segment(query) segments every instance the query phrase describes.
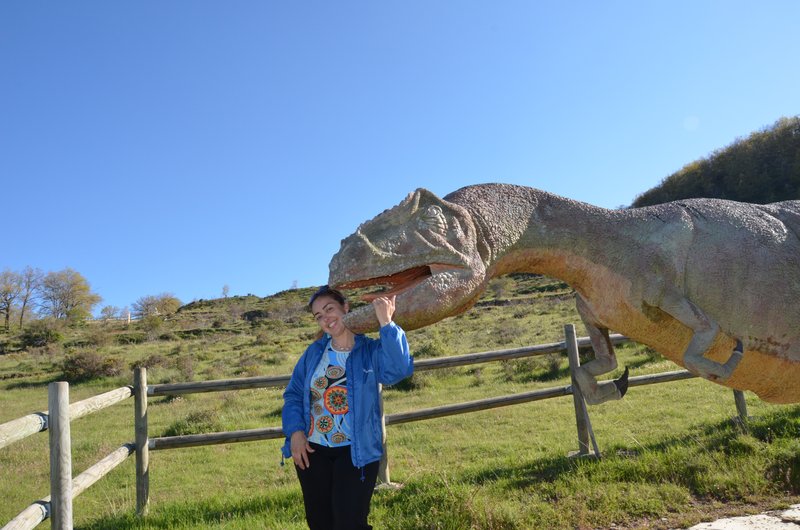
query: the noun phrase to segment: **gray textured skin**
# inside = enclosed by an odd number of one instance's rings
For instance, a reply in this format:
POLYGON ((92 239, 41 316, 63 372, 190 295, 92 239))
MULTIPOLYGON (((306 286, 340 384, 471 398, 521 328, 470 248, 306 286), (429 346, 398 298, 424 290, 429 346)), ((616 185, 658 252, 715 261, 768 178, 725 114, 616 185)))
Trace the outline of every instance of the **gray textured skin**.
MULTIPOLYGON (((577 307, 592 340, 596 358, 582 367, 577 379, 590 404, 622 397, 610 381, 598 383, 595 376, 615 370, 617 363, 608 335, 610 329, 650 346, 677 363, 710 380, 737 389, 753 391, 766 401, 783 403, 800 402, 800 226, 800 200, 764 205, 707 199, 684 200, 644 208, 608 210, 527 187, 499 184, 485 184, 461 188, 442 199, 420 188, 398 205, 367 222, 345 240, 330 264, 329 284, 345 288, 397 283, 391 276, 416 267, 433 272, 410 287, 398 284, 395 320, 406 329, 415 329, 467 310, 479 298, 491 278, 513 272, 539 273, 565 281, 577 292, 577 307), (743 355, 733 351, 739 339, 743 345, 743 355)), ((359 332, 377 329, 374 313, 367 309, 350 313, 346 325, 359 332)))

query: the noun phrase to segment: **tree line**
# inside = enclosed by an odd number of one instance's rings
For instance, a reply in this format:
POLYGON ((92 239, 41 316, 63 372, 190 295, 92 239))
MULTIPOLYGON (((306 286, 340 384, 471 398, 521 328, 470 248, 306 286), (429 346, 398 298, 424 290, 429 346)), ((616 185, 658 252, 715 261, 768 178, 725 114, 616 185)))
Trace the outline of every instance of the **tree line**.
POLYGON ((709 156, 691 163, 666 178, 657 186, 639 195, 633 202, 633 208, 689 198, 719 198, 760 204, 800 199, 800 115, 790 118, 782 118, 772 125, 754 133, 744 139, 739 139, 729 146, 714 152, 709 156))
MULTIPOLYGON (((10 332, 12 320, 21 330, 28 320, 47 318, 72 324, 79 323, 91 318, 93 309, 102 301, 102 297, 92 291, 89 283, 83 275, 70 268, 46 273, 37 268, 28 266, 20 271, 6 269, 0 272, 0 319, 6 332, 10 332)), ((176 312, 182 304, 171 292, 141 297, 133 303, 130 313, 136 318, 168 315, 176 312)), ((99 311, 102 319, 114 319, 129 313, 127 308, 121 309, 111 306, 105 306, 99 311)))

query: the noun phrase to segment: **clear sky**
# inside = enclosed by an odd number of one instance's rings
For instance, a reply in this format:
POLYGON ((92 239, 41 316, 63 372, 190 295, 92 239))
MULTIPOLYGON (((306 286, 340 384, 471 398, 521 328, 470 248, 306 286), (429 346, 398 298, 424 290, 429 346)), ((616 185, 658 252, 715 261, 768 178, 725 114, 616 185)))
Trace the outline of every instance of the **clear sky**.
POLYGON ((523 0, 285 1, 143 0, 138 2, 7 0, 0 3, 0 269, 21 270, 26 264, 49 272, 71 267, 85 276, 105 305, 128 307, 141 296, 170 292, 185 302, 220 297, 225 284, 232 295, 252 293, 262 297, 292 287, 325 284, 330 258, 355 228, 422 186, 441 196, 465 185, 487 182, 524 184, 611 209, 628 203, 681 167, 800 110, 800 41, 797 37, 800 3, 794 0, 546 1, 523 0))

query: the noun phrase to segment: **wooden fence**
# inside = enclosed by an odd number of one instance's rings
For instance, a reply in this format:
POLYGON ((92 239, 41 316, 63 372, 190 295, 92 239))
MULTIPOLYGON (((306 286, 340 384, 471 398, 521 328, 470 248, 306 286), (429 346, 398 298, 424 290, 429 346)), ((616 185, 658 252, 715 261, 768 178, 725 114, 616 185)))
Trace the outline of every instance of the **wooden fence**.
POLYGON ((136 450, 134 444, 125 444, 76 477, 72 478, 70 422, 74 420, 103 409, 133 396, 135 390, 130 386, 119 388, 70 405, 68 383, 55 382, 48 385, 48 411, 34 413, 10 422, 0 425, 0 449, 43 430, 49 430, 50 462, 50 495, 34 502, 4 526, 2 530, 19 530, 33 528, 49 517, 52 529, 72 529, 72 500, 120 464, 136 450))
MULTIPOLYGON (((51 383, 48 388, 48 411, 34 413, 0 425, 0 449, 35 433, 49 429, 50 453, 50 495, 34 502, 0 530, 25 530, 33 528, 49 517, 53 529, 63 530, 72 528, 72 500, 134 453, 136 458, 136 510, 139 515, 146 515, 149 504, 149 451, 280 438, 284 436, 280 427, 274 427, 214 433, 149 438, 147 408, 149 396, 171 395, 286 386, 291 376, 256 377, 195 382, 148 385, 146 368, 137 368, 134 373, 134 384, 69 405, 68 384, 61 382, 51 383), (135 397, 134 415, 135 441, 123 445, 76 477, 72 479, 70 422, 129 398, 135 397)), ((379 470, 379 484, 390 485, 385 426, 470 412, 571 395, 575 406, 578 448, 573 454, 600 457, 600 451, 594 436, 584 400, 574 380, 574 371, 579 366, 579 349, 591 346, 588 338, 576 339, 574 325, 565 325, 565 342, 439 358, 415 360, 415 372, 556 353, 567 351, 573 380, 569 385, 406 412, 384 415, 381 401, 384 451, 379 470)), ((629 378, 629 387, 669 382, 697 377, 685 370, 629 378)), ((734 391, 735 402, 739 417, 746 422, 747 414, 743 392, 734 391)), ((627 338, 620 335, 611 335, 613 344, 628 342, 627 338)))

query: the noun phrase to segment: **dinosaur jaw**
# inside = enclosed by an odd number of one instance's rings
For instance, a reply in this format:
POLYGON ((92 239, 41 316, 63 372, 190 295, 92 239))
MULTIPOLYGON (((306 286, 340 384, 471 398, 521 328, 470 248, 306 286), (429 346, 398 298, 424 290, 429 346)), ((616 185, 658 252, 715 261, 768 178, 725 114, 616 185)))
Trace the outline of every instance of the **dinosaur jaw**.
POLYGON ((344 289, 352 289, 366 287, 377 286, 384 287, 383 290, 365 294, 360 297, 363 301, 370 302, 379 297, 399 296, 404 292, 415 287, 429 278, 433 276, 433 267, 438 267, 435 265, 431 266, 425 265, 405 270, 391 275, 354 281, 338 285, 337 288, 344 289))
MULTIPOLYGON (((474 303, 476 286, 482 282, 469 268, 438 264, 431 264, 411 268, 390 275, 350 281, 334 285, 338 289, 350 289, 377 286, 384 289, 362 295, 361 299, 368 302, 383 296, 396 296, 396 309, 394 320, 406 330, 416 329, 464 311, 474 303)), ((345 325, 353 332, 360 333, 377 330, 380 326, 371 305, 356 308, 344 316, 345 325)))

